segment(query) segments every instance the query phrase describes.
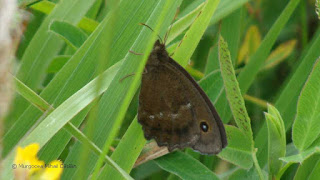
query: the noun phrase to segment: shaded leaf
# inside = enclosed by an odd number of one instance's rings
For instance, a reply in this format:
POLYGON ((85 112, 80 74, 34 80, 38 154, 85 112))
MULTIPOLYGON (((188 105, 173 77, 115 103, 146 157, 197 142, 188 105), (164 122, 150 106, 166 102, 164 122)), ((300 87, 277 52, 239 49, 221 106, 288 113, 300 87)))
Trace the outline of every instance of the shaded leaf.
POLYGON ((275 66, 284 60, 291 54, 294 49, 295 46, 297 42, 296 40, 290 40, 288 41, 283 43, 279 45, 276 49, 272 51, 265 63, 264 68, 264 69, 268 69, 273 67, 275 66))
POLYGON ((189 155, 186 154, 179 151, 175 152, 173 152, 155 160, 156 164, 158 164, 161 168, 178 176, 182 179, 185 180, 198 180, 219 179, 214 173, 205 166, 195 159, 189 155))
POLYGON ((239 129, 233 126, 227 125, 225 127, 227 135, 228 142, 228 146, 224 149, 218 154, 219 157, 242 168, 247 169, 251 168, 253 164, 252 155, 252 140, 244 133, 239 129))
POLYGON ((318 179, 320 176, 320 154, 314 154, 307 159, 303 161, 301 165, 299 167, 294 177, 295 180, 303 180, 301 179, 307 180, 318 179))
POLYGON ((87 38, 87 35, 82 31, 78 28, 69 23, 61 21, 54 21, 50 24, 49 28, 51 31, 55 33, 59 36, 70 46, 74 49, 76 50, 77 49, 82 45, 87 38))
POLYGON ((281 158, 280 159, 285 162, 288 162, 301 163, 306 159, 313 155, 313 154, 320 153, 320 147, 315 147, 307 150, 294 155, 289 156, 281 158))
POLYGON ((49 66, 47 70, 48 73, 57 73, 66 63, 71 57, 72 56, 66 55, 59 55, 61 56, 56 56, 52 61, 49 66))
POLYGON ((239 51, 238 60, 238 64, 242 63, 244 61, 247 63, 251 55, 255 53, 261 43, 261 36, 258 27, 255 25, 253 25, 248 28, 248 29, 243 42, 239 51))

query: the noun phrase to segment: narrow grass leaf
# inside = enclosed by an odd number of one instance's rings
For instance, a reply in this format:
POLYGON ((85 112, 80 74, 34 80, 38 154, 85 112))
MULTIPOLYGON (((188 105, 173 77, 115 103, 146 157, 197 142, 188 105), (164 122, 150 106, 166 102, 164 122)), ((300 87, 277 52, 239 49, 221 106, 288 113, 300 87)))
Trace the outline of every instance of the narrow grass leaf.
POLYGON ((293 51, 295 46, 297 42, 297 40, 290 40, 288 41, 283 43, 279 45, 276 49, 272 51, 265 63, 264 67, 263 68, 264 70, 267 69, 271 68, 277 65, 287 58, 293 51))
POLYGON ((183 66, 185 66, 191 57, 201 38, 208 26, 211 18, 217 7, 219 2, 219 0, 207 0, 206 3, 201 10, 197 17, 194 21, 190 28, 186 33, 182 40, 184 42, 177 47, 174 55, 173 58, 183 66))
POLYGON ((292 133, 293 137, 293 141, 296 147, 301 151, 305 150, 319 137, 320 133, 320 118, 319 114, 320 110, 320 85, 319 81, 320 73, 320 59, 315 64, 313 69, 302 91, 298 101, 297 111, 297 115, 293 125, 293 131, 292 133))
POLYGON ((212 17, 210 21, 210 25, 212 25, 216 23, 220 20, 227 16, 242 6, 250 0, 236 0, 238 1, 230 0, 224 0, 220 2, 217 10, 212 17))
POLYGON ((61 56, 56 56, 51 62, 47 70, 48 73, 57 73, 67 62, 71 57, 72 56, 66 55, 59 55, 61 56))
POLYGON ((251 55, 255 53, 261 43, 261 35, 257 26, 255 25, 251 25, 248 29, 243 42, 239 51, 239 54, 237 63, 240 64, 243 62, 247 63, 251 55))
POLYGON ((83 31, 78 28, 67 22, 59 21, 54 21, 50 24, 49 29, 61 38, 70 46, 74 49, 77 50, 84 42, 87 38, 87 36, 83 31))
MULTIPOLYGON (((113 83, 115 86, 119 86, 119 80, 127 73, 133 71, 135 75, 130 84, 127 80, 127 91, 123 98, 123 100, 120 104, 119 111, 117 115, 116 113, 115 119, 109 133, 109 135, 105 143, 103 148, 103 152, 100 156, 94 170, 93 175, 93 180, 97 176, 103 163, 103 156, 107 154, 110 146, 116 135, 124 117, 127 109, 137 89, 140 82, 139 81, 141 77, 145 64, 152 49, 157 36, 154 32, 148 39, 146 36, 142 37, 139 36, 137 40, 138 41, 144 42, 145 46, 133 47, 132 49, 134 49, 140 52, 142 51, 145 53, 142 58, 138 57, 133 59, 137 61, 135 62, 130 58, 126 58, 113 83), (131 71, 127 71, 130 69, 128 67, 132 68, 131 71)), ((158 16, 154 19, 157 25, 155 26, 154 31, 157 32, 159 31, 164 20, 169 11, 171 6, 176 4, 173 2, 165 2, 162 7, 158 16)), ((141 34, 145 34, 146 32, 142 31, 141 34)), ((145 28, 144 30, 150 30, 145 28)), ((114 87, 112 88, 119 89, 114 87)))
MULTIPOLYGON (((125 134, 122 138, 119 144, 113 153, 112 152, 111 158, 124 170, 128 173, 130 172, 133 167, 146 142, 144 138, 143 132, 141 128, 141 125, 138 123, 136 117, 132 122, 125 134)), ((121 177, 119 173, 115 172, 115 171, 110 165, 106 164, 102 170, 99 176, 99 179, 121 179, 121 177)))
MULTIPOLYGON (((102 57, 100 56, 106 54, 103 48, 107 42, 103 40, 105 37, 106 31, 102 31, 108 21, 106 19, 101 25, 96 32, 91 35, 84 44, 71 58, 67 63, 43 90, 40 95, 44 99, 49 103, 55 107, 56 107, 91 80, 94 71, 96 67, 96 60, 102 57)), ((15 124, 6 133, 4 137, 4 144, 6 144, 3 150, 3 156, 7 155, 17 143, 42 115, 42 114, 39 110, 32 106, 29 106, 25 111, 19 118, 15 124)), ((55 145, 54 147, 57 151, 57 146, 63 145, 63 140, 59 139, 60 143, 55 145)), ((81 123, 77 119, 72 122, 81 123)), ((82 119, 85 117, 76 117, 82 119)), ((65 137, 67 136, 65 133, 65 137)))
MULTIPOLYGON (((66 21, 72 24, 76 24, 83 16, 94 1, 94 0, 83 1, 81 0, 70 1, 66 0, 62 0, 54 9, 44 20, 29 44, 22 57, 20 67, 16 75, 16 77, 33 90, 36 90, 41 83, 46 71, 52 57, 56 55, 60 50, 63 44, 63 42, 60 38, 53 34, 49 32, 49 24, 54 20, 66 21)), ((15 122, 22 113, 27 109, 28 104, 23 98, 19 97, 14 100, 13 104, 13 108, 9 115, 9 118, 5 121, 15 122)))
MULTIPOLYGON (((307 52, 301 58, 299 65, 284 87, 280 95, 277 99, 275 105, 281 114, 282 118, 283 118, 286 130, 290 129, 297 112, 297 102, 302 89, 312 69, 315 62, 320 55, 319 46, 320 48, 320 35, 316 35, 311 45, 307 52)), ((258 155, 261 164, 265 164, 267 161, 267 142, 265 137, 267 137, 267 128, 265 124, 260 130, 255 139, 256 145, 259 150, 258 155)))
POLYGON ((160 166, 163 169, 176 175, 182 179, 185 180, 205 180, 210 179, 215 180, 219 179, 214 173, 205 166, 195 159, 189 155, 186 154, 179 151, 178 151, 166 155, 162 157, 155 160, 156 164, 160 166))
MULTIPOLYGON (((77 25, 78 27, 82 29, 86 32, 90 34, 92 33, 99 24, 99 22, 95 21, 96 20, 84 16, 77 25)), ((52 10, 53 10, 56 5, 55 3, 45 0, 43 1, 41 1, 30 6, 30 8, 48 15, 49 14, 50 14, 52 10)))
POLYGON ((43 111, 46 111, 52 106, 45 101, 38 95, 23 83, 15 77, 13 77, 13 79, 15 82, 15 87, 17 92, 22 96, 29 102, 38 108, 43 111))
MULTIPOLYGON (((98 114, 95 127, 95 131, 92 140, 101 149, 107 140, 108 144, 114 140, 114 136, 110 133, 116 133, 120 125, 115 123, 121 123, 122 119, 116 122, 120 111, 120 105, 124 102, 124 98, 127 94, 133 78, 137 78, 137 68, 143 67, 142 60, 143 56, 138 56, 131 53, 128 51, 130 50, 148 55, 145 53, 150 47, 151 49, 153 44, 148 44, 152 41, 150 34, 153 32, 147 28, 139 25, 139 23, 143 22, 154 28, 162 11, 166 1, 136 1, 126 0, 121 2, 119 6, 120 11, 117 17, 121 18, 116 20, 119 31, 116 32, 122 32, 122 35, 117 34, 116 37, 120 37, 117 44, 122 46, 117 48, 121 49, 120 56, 126 59, 126 63, 122 65, 121 69, 110 87, 100 100, 98 114), (135 72, 135 76, 125 77, 135 72), (132 19, 128 23, 124 23, 127 19, 132 19), (136 32, 135 36, 132 35, 133 32, 136 32), (143 9, 139 8, 143 5, 143 9), (123 43, 127 45, 123 46, 123 43), (130 10, 131 13, 127 12, 130 10)), ((162 26, 162 32, 165 32, 171 21, 178 5, 176 0, 174 4, 170 8, 165 17, 165 22, 159 22, 162 26)), ((77 164, 79 151, 82 145, 78 142, 76 142, 66 159, 67 163, 73 163, 77 164)), ((87 163, 89 168, 86 176, 89 176, 95 166, 97 160, 97 156, 91 152, 87 163)), ((71 170, 65 171, 62 177, 69 179, 76 176, 78 172, 77 168, 71 170)), ((117 55, 119 59, 119 52, 115 53, 118 49, 113 45, 111 57, 117 55)), ((130 90, 130 93, 136 92, 136 88, 135 90, 130 90)), ((87 127, 83 130, 86 131, 87 127)))
POLYGON ((48 15, 49 14, 51 13, 54 8, 56 4, 53 2, 45 0, 38 2, 34 4, 33 4, 30 6, 29 7, 35 10, 43 13, 48 15))
POLYGON ((205 3, 203 3, 201 4, 193 10, 178 20, 173 24, 171 29, 170 32, 169 36, 166 43, 168 44, 173 40, 179 35, 185 31, 192 23, 203 7, 205 3))
MULTIPOLYGON (((84 87, 65 101, 50 114, 33 130, 19 143, 19 146, 26 146, 32 143, 38 143, 41 149, 58 131, 78 113, 92 102, 96 98, 106 90, 109 86, 120 66, 120 62, 104 72, 101 76, 104 76, 100 91, 97 94, 95 86, 99 83, 97 78, 89 83, 84 87), (41 136, 38 135, 41 134, 41 136)), ((12 176, 12 168, 8 168, 11 166, 14 155, 12 151, 5 159, 2 164, 4 169, 3 177, 8 177, 12 176)))

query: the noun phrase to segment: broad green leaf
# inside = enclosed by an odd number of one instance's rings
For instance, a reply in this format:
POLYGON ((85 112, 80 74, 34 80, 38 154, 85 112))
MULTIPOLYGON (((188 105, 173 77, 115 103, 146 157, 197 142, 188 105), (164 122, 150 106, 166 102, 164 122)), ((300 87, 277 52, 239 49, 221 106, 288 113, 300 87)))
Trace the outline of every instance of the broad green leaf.
POLYGON ((174 55, 173 58, 183 66, 185 66, 191 57, 201 38, 208 26, 211 18, 217 7, 219 2, 219 0, 207 0, 204 5, 197 17, 189 29, 184 36, 182 40, 185 43, 182 43, 177 47, 174 55))
POLYGON ((261 43, 261 36, 258 27, 255 25, 251 25, 248 29, 243 42, 239 51, 238 62, 236 63, 240 64, 243 62, 247 63, 251 55, 255 53, 261 43))
POLYGON ((50 24, 49 29, 61 38, 70 46, 74 49, 76 50, 77 49, 82 45, 87 38, 87 35, 82 31, 78 28, 69 23, 61 21, 54 21, 50 24))
POLYGON ((313 155, 314 154, 319 154, 320 152, 320 147, 315 147, 311 148, 307 150, 294 155, 289 156, 281 158, 280 159, 285 162, 288 162, 301 163, 306 159, 313 155))
POLYGON ((247 169, 251 168, 253 164, 252 155, 252 140, 243 132, 239 129, 233 126, 227 125, 225 127, 227 135, 228 142, 228 146, 221 152, 217 155, 221 158, 242 168, 247 169))
POLYGON ((57 73, 67 62, 71 57, 72 56, 66 55, 59 55, 61 56, 56 56, 51 62, 47 70, 48 73, 57 73))
POLYGON ((308 159, 304 160, 300 166, 299 167, 295 175, 294 179, 296 180, 300 180, 302 179, 307 180, 318 179, 320 175, 320 154, 314 154, 314 155, 309 157, 308 159))
POLYGON ((199 162, 199 161, 184 153, 177 151, 178 152, 173 152, 155 160, 156 164, 158 164, 161 168, 178 176, 182 179, 185 180, 198 180, 219 179, 214 173, 205 166, 199 162))
MULTIPOLYGON (((90 7, 95 0, 90 0, 86 1, 78 0, 73 1, 65 0, 61 0, 60 2, 54 9, 43 21, 41 25, 36 33, 33 37, 23 55, 21 61, 20 67, 16 75, 17 78, 33 90, 36 90, 42 82, 42 80, 46 72, 48 66, 52 57, 58 53, 63 45, 63 41, 55 35, 49 32, 49 24, 54 20, 65 21, 74 24, 78 23, 82 17, 90 7)), ((27 108, 29 104, 21 97, 17 97, 13 103, 13 108, 8 117, 6 121, 12 122, 16 122, 19 117, 27 108)), ((4 150, 3 154, 6 154, 7 150, 4 150)))
MULTIPOLYGON (((107 89, 112 81, 121 64, 122 63, 118 63, 104 72, 101 76, 104 77, 102 83, 98 93, 96 88, 97 84, 101 82, 100 79, 97 78, 89 83, 84 87, 65 101, 50 114, 36 127, 20 142, 19 141, 19 146, 26 146, 32 143, 38 143, 41 148, 68 122, 75 116, 84 108, 90 104, 90 103, 107 89), (41 136, 38 135, 41 134, 41 136)), ((4 168, 2 176, 8 178, 12 176, 12 169, 11 167, 14 156, 14 150, 5 159, 2 163, 2 165, 4 168)))
POLYGON ((251 128, 250 119, 247 112, 244 101, 239 88, 239 85, 236 78, 232 63, 230 58, 230 54, 228 50, 228 47, 224 40, 222 36, 220 36, 219 39, 219 59, 221 72, 228 101, 233 115, 238 127, 251 139, 252 139, 252 132, 251 128))
POLYGON ((268 105, 268 113, 265 113, 265 117, 267 122, 268 132, 268 157, 269 161, 268 165, 269 169, 269 177, 273 177, 277 174, 280 169, 282 165, 282 161, 279 160, 280 157, 284 157, 286 153, 286 142, 285 129, 283 121, 279 113, 276 108, 270 105, 268 105))
POLYGON ((295 40, 290 40, 281 44, 274 50, 271 53, 266 61, 264 66, 263 69, 267 69, 271 68, 275 66, 287 58, 292 52, 293 51, 297 41, 295 40))
POLYGON ((293 141, 296 147, 301 151, 305 150, 319 137, 320 133, 320 118, 319 114, 320 110, 320 85, 319 81, 320 73, 320 59, 315 64, 313 69, 302 91, 298 101, 297 111, 297 115, 293 125, 293 141))

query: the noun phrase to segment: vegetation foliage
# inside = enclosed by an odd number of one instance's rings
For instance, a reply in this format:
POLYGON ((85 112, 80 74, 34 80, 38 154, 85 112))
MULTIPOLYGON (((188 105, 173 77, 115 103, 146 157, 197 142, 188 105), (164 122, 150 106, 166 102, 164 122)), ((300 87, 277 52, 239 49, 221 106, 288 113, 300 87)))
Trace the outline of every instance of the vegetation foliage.
MULTIPOLYGON (((60 179, 245 179, 316 179, 320 171, 320 59, 319 0, 302 1, 296 0, 179 0, 175 1, 159 0, 85 0, 40 0, 19 0, 18 5, 28 19, 16 53, 16 72, 12 72, 15 85, 15 96, 4 122, 1 178, 11 180, 14 176, 12 166, 17 150, 35 143, 37 156, 46 163, 59 159, 65 164, 74 164, 77 168, 64 168, 60 179), (161 151, 144 139, 142 129, 136 118, 140 81, 146 61, 159 34, 162 39, 168 34, 166 43, 169 54, 189 72, 198 82, 215 106, 225 125, 229 145, 216 156, 201 155, 188 149, 169 153, 161 151), (139 24, 147 24, 153 31, 139 24), (138 56, 129 51, 143 54, 138 56)), ((33 160, 38 158, 33 153, 33 160)))

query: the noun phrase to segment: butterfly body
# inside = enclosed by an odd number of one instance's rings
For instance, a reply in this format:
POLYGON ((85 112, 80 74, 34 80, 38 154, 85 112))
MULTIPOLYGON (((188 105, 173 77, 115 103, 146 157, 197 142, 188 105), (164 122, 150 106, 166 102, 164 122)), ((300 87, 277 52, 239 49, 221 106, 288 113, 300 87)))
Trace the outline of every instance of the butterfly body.
POLYGON ((181 149, 189 147, 204 154, 217 154, 227 145, 226 134, 222 123, 217 113, 207 96, 191 76, 178 64, 168 55, 164 45, 157 41, 154 46, 153 50, 150 55, 145 68, 146 70, 142 77, 142 82, 139 99, 138 120, 143 127, 145 138, 149 140, 154 138, 159 146, 167 146, 170 151, 177 149, 181 149))

